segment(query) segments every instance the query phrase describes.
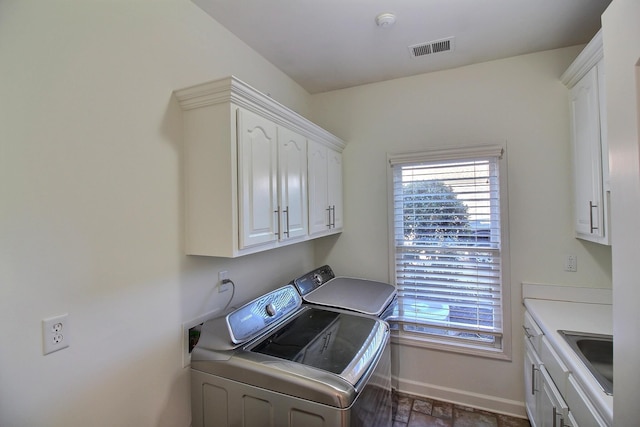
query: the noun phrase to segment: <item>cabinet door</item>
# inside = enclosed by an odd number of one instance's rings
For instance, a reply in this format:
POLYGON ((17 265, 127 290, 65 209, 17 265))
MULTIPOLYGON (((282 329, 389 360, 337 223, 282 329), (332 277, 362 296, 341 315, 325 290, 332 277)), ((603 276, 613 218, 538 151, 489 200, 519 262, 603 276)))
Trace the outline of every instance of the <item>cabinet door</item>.
POLYGON ((576 427, 579 425, 581 427, 604 427, 607 425, 602 419, 598 412, 579 384, 571 374, 568 379, 568 385, 566 395, 566 401, 571 410, 570 414, 573 420, 571 426, 576 427))
POLYGON ((307 192, 306 188, 307 166, 307 143, 306 138, 281 126, 278 130, 278 166, 279 170, 280 224, 279 228, 281 240, 306 236, 308 219, 307 214, 307 192))
POLYGON ((539 422, 536 423, 537 427, 561 427, 567 423, 568 407, 551 378, 544 365, 540 365, 540 371, 541 386, 538 403, 538 408, 539 422))
POLYGON ((342 154, 334 150, 328 149, 328 203, 330 210, 331 217, 330 219, 331 229, 342 229, 343 225, 343 203, 342 180, 342 154))
POLYGON ((604 211, 602 181, 602 162, 598 83, 597 68, 593 67, 571 90, 572 133, 574 156, 575 204, 575 229, 578 237, 593 238, 602 238, 604 234, 604 211))
POLYGON ((313 141, 309 141, 308 148, 308 178, 309 200, 309 234, 314 235, 328 232, 330 225, 330 214, 328 194, 328 151, 327 147, 313 141))
POLYGON ((524 376, 525 388, 525 408, 532 427, 538 427, 539 419, 538 407, 537 403, 540 390, 539 371, 540 361, 535 352, 529 340, 525 336, 524 376))
POLYGON ((239 244, 240 248, 277 241, 277 128, 275 124, 251 112, 239 108, 237 112, 238 138, 238 186, 240 194, 238 195, 239 211, 239 244))

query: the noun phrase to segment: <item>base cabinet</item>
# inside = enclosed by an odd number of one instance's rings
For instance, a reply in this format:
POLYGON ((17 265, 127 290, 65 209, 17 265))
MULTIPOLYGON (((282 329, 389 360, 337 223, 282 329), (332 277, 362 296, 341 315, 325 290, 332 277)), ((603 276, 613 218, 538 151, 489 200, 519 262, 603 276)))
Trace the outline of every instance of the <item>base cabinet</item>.
POLYGON ((342 227, 342 183, 341 152, 345 145, 343 141, 234 77, 230 77, 179 90, 174 92, 183 111, 184 131, 185 231, 185 250, 187 254, 224 257, 236 257, 284 246, 341 231, 342 227), (329 221, 330 227, 325 226, 324 234, 316 232, 312 225, 320 221, 329 221), (324 165, 316 165, 314 155, 322 150, 324 165), (318 218, 321 208, 323 212, 322 218, 318 218))
POLYGON ((563 398, 559 390, 529 339, 525 336, 525 357, 524 361, 525 381, 525 405, 530 424, 534 427, 577 427, 570 412, 567 404, 563 398))
POLYGON ((567 369, 562 361, 533 319, 527 311, 525 315, 524 327, 525 335, 524 375, 526 412, 533 427, 608 427, 591 403, 571 372, 567 369))

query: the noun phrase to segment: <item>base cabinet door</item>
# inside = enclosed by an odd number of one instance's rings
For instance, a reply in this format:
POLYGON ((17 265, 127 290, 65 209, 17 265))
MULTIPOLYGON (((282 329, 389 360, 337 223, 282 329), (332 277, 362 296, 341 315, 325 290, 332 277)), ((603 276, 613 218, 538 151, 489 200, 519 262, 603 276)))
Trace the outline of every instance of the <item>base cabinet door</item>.
POLYGON ((571 411, 570 413, 574 419, 572 426, 589 427, 606 427, 607 425, 602 418, 596 409, 585 394, 581 386, 571 374, 568 379, 568 382, 565 399, 571 411))
POLYGON ((532 427, 538 427, 538 421, 539 417, 538 412, 538 396, 540 392, 539 369, 540 361, 527 338, 525 339, 524 379, 525 381, 525 408, 532 427))
POLYGON ((569 427, 568 418, 569 408, 559 392, 557 388, 546 369, 544 365, 540 365, 540 374, 541 386, 539 395, 538 410, 539 422, 535 424, 539 427, 569 427))

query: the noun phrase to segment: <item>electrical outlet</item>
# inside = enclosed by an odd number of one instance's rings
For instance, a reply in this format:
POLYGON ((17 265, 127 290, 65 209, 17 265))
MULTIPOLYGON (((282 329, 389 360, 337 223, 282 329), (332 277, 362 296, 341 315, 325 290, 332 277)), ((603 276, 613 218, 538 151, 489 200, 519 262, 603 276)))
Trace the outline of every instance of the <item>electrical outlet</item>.
POLYGON ((43 354, 46 355, 59 350, 69 347, 70 343, 69 322, 68 313, 48 318, 42 320, 43 344, 43 354))
POLYGON ((224 270, 225 271, 219 271, 218 274, 218 280, 220 283, 227 279, 228 277, 228 271, 224 270))
POLYGON ((218 280, 219 278, 218 287, 218 293, 222 293, 226 292, 230 290, 232 285, 231 284, 228 280, 228 271, 224 270, 226 271, 220 271, 218 274, 218 280))
POLYGON ((565 261, 565 271, 570 272, 577 272, 577 256, 575 255, 567 255, 565 261))

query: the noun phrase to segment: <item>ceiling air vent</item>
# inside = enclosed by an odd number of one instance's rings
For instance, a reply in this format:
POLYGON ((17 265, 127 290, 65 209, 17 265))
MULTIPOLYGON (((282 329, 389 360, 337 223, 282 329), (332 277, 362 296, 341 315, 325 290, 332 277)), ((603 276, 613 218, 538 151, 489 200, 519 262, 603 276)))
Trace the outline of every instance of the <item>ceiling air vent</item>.
POLYGON ((410 52, 412 57, 418 57, 437 53, 453 51, 454 47, 454 37, 451 37, 443 39, 422 43, 410 46, 409 47, 410 52))

